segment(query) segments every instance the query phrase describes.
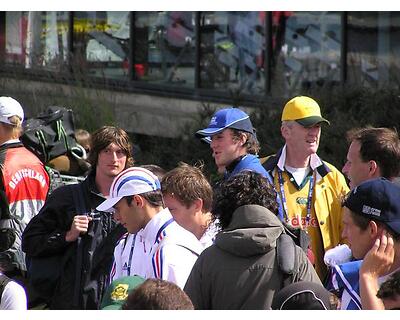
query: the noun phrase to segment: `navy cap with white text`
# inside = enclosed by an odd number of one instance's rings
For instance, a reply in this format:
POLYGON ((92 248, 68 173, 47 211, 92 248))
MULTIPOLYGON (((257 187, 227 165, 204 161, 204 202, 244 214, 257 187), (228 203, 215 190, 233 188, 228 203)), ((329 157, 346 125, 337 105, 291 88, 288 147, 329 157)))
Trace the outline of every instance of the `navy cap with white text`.
POLYGON ((376 178, 378 179, 367 180, 352 190, 344 201, 344 206, 351 210, 353 212, 364 216, 374 220, 379 221, 386 225, 394 232, 398 235, 400 235, 400 186, 384 178, 376 178))

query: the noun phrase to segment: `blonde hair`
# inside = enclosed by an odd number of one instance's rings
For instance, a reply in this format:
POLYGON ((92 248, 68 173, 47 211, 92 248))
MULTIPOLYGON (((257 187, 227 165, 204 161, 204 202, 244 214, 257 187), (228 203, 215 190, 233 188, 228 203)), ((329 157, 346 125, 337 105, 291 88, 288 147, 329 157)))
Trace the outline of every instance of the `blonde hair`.
POLYGON ((0 123, 2 124, 5 131, 10 138, 14 139, 18 139, 21 135, 23 130, 22 127, 22 121, 19 117, 14 115, 8 118, 11 123, 11 124, 4 123, 0 123))

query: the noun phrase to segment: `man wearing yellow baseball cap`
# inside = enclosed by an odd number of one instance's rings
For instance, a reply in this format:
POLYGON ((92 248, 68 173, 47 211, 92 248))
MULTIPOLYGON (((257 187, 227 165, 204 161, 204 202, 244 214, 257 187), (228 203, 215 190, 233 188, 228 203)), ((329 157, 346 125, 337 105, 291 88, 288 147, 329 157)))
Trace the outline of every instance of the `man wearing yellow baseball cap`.
POLYGON ((349 190, 344 177, 334 166, 322 160, 317 154, 321 133, 321 124, 330 125, 329 121, 322 117, 319 105, 314 99, 306 96, 297 96, 286 103, 282 113, 281 133, 286 143, 275 155, 269 157, 263 164, 264 168, 273 176, 276 189, 280 196, 283 214, 281 218, 294 227, 300 227, 306 230, 310 236, 312 253, 309 257, 313 261, 318 274, 323 281, 326 276, 327 268, 323 261, 325 251, 337 245, 342 241, 341 236, 342 225, 341 218, 342 214, 341 199, 349 190))

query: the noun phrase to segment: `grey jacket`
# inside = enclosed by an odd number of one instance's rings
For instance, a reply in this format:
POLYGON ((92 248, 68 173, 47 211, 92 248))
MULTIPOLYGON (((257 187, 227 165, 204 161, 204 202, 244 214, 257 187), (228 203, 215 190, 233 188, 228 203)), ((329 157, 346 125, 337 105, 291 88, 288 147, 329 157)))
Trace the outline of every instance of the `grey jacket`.
MULTIPOLYGON (((276 257, 276 241, 284 229, 279 219, 266 208, 256 205, 247 205, 239 208, 233 213, 232 220, 228 227, 217 235, 214 245, 208 248, 200 255, 193 268, 184 289, 191 299, 196 309, 270 309, 274 294, 283 286, 283 275, 277 264, 276 257)), ((313 267, 302 250, 296 246, 296 269, 290 281, 295 282, 304 280, 321 283, 313 267)))

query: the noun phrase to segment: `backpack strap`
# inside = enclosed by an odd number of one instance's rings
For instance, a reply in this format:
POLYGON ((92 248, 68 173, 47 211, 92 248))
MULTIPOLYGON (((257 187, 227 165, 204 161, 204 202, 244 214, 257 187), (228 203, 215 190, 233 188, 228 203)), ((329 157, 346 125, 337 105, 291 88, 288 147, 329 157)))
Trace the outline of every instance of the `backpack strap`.
POLYGON ((282 233, 277 240, 276 245, 276 255, 278 266, 281 271, 283 278, 283 282, 282 287, 286 286, 293 282, 293 277, 298 267, 297 264, 297 258, 296 245, 291 237, 287 233, 282 233))
POLYGON ((82 185, 82 183, 77 183, 79 184, 74 185, 72 189, 73 201, 74 201, 75 211, 78 214, 87 214, 88 212, 86 208, 86 205, 84 195, 86 193, 82 185))
MULTIPOLYGON (((79 302, 81 285, 81 277, 83 257, 83 249, 82 240, 80 235, 77 240, 77 251, 76 262, 75 279, 73 301, 73 305, 77 307, 79 306, 79 302)), ((88 214, 86 207, 84 196, 86 193, 82 183, 78 183, 72 187, 72 192, 75 209, 76 214, 88 214)))
POLYGON ((196 256, 199 257, 200 255, 198 253, 186 246, 181 244, 177 244, 178 246, 186 249, 196 256))
POLYGON ((3 274, 0 274, 0 300, 1 302, 2 295, 4 290, 6 286, 6 285, 12 280, 3 274))

